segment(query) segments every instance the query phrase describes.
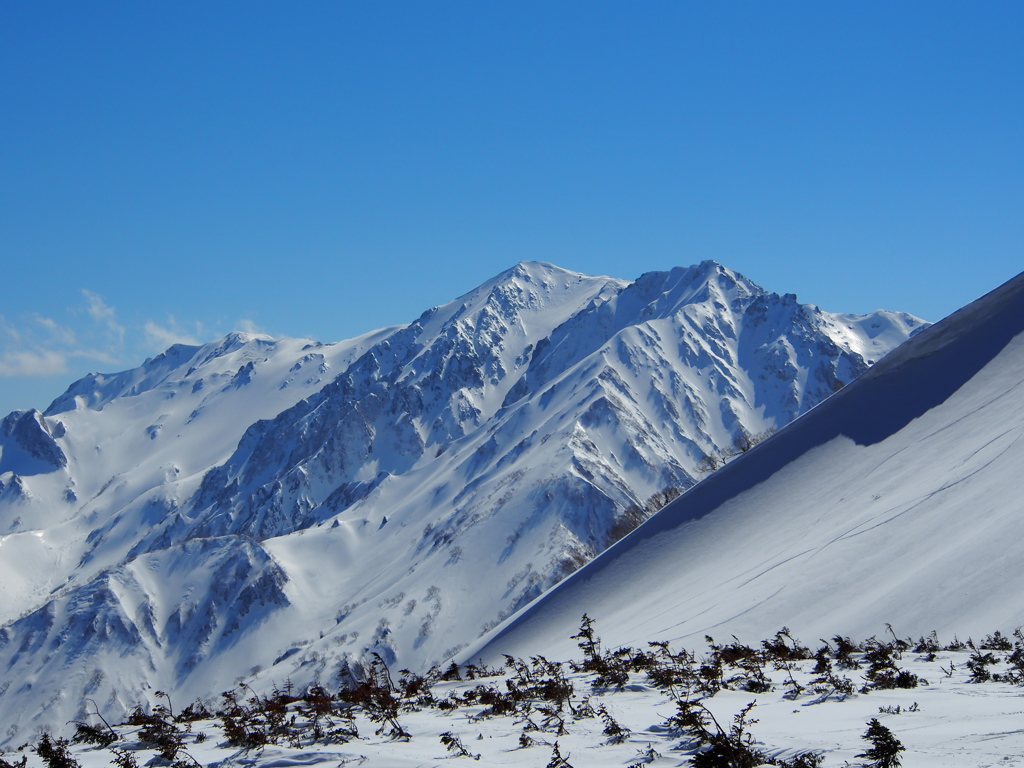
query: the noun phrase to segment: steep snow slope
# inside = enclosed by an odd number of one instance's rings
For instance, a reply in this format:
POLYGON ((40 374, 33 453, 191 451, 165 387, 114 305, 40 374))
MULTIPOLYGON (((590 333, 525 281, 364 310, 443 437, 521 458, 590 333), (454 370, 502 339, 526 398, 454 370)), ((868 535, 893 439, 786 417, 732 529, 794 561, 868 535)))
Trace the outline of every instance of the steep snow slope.
POLYGON ((651 638, 694 642, 705 634, 762 638, 785 624, 805 639, 842 634, 861 637, 883 632, 890 621, 902 636, 938 632, 981 635, 1001 627, 1004 632, 1024 624, 1022 591, 1024 518, 1020 513, 1020 481, 1024 465, 1024 281, 1023 274, 912 339, 847 388, 701 483, 462 655, 491 659, 502 653, 540 653, 558 658, 575 650, 570 637, 586 611, 609 645, 640 644, 651 638))
POLYGON ((446 658, 606 547, 627 508, 668 487, 689 488, 702 455, 726 449, 736 437, 783 425, 867 369, 869 363, 923 326, 911 316, 881 312, 865 318, 833 315, 764 290, 712 261, 628 281, 581 275, 536 262, 520 264, 453 302, 427 311, 413 323, 334 345, 234 336, 204 347, 175 347, 136 370, 76 382, 46 413, 15 413, 4 422, 0 461, 0 574, 5 580, 0 650, 0 720, 22 729, 80 716, 86 694, 116 718, 145 690, 169 690, 179 701, 218 693, 246 674, 256 687, 289 678, 297 684, 333 677, 340 665, 375 652, 406 667, 423 667, 446 658))

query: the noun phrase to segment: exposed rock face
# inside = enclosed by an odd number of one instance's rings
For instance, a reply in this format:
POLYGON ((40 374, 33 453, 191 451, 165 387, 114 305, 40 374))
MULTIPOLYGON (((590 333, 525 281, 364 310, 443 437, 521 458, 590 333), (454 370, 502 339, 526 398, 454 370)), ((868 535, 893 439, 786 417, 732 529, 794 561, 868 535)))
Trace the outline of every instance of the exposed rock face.
POLYGON ((20 474, 34 474, 66 468, 68 459, 55 440, 64 436, 65 430, 63 423, 55 420, 49 421, 38 411, 33 409, 28 411, 15 411, 8 415, 0 425, 0 436, 4 441, 4 450, 0 457, 0 474, 6 471, 11 471, 20 464, 20 474))

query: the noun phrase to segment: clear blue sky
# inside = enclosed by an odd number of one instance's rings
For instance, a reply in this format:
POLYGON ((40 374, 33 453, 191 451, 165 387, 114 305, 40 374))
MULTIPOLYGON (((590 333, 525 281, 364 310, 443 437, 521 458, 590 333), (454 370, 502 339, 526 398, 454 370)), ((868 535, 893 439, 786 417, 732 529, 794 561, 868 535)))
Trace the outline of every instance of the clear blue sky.
POLYGON ((1024 269, 1024 3, 1006 3, 474 2, 0 3, 0 411, 45 406, 77 376, 135 366, 176 339, 206 341, 238 327, 331 341, 410 319, 523 259, 545 260, 578 271, 624 277, 713 257, 766 287, 834 311, 902 309, 934 321, 1024 269))

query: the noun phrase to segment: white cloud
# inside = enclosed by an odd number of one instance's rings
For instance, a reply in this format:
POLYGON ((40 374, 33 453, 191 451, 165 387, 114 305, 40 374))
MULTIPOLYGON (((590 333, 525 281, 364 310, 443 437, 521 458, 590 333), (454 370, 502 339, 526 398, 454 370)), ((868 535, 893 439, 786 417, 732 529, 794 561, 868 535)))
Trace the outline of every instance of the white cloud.
POLYGON ((3 315, 0 315, 0 330, 8 339, 10 344, 20 344, 22 336, 16 327, 10 324, 3 315))
POLYGON ((62 353, 54 350, 41 349, 39 350, 24 350, 6 351, 0 354, 0 377, 31 376, 48 376, 58 374, 67 373, 68 369, 66 356, 62 353))
MULTIPOLYGON (((117 320, 115 309, 107 304, 99 294, 83 289, 82 294, 85 300, 84 312, 91 318, 92 323, 76 322, 74 328, 50 317, 34 313, 21 317, 17 325, 0 316, 0 378, 38 376, 43 377, 69 373, 71 360, 85 360, 108 367, 118 367, 126 362, 125 336, 126 330, 117 320)), ((70 317, 81 317, 83 309, 69 310, 70 317)))
POLYGON ((267 335, 266 332, 259 328, 252 319, 244 318, 236 322, 236 330, 253 335, 267 335))
POLYGON ((82 289, 82 293, 86 300, 87 304, 86 310, 96 324, 105 326, 114 336, 119 344, 124 342, 125 328, 117 322, 115 309, 107 305, 103 297, 87 289, 82 289))
POLYGON ((173 317, 169 317, 167 326, 162 326, 153 321, 146 321, 144 328, 147 345, 162 350, 179 343, 193 345, 197 345, 201 342, 195 336, 180 329, 173 317))
MULTIPOLYGON (((143 358, 177 344, 199 345, 211 335, 198 321, 192 327, 181 324, 171 315, 162 321, 151 320, 123 325, 118 321, 117 311, 99 293, 86 289, 81 289, 85 304, 68 310, 67 324, 40 313, 30 313, 17 318, 10 318, 0 315, 0 378, 63 375, 70 371, 83 373, 86 366, 94 370, 98 367, 108 371, 131 367, 140 363, 143 358)), ((243 319, 238 326, 250 333, 260 333, 252 321, 243 319)))
POLYGON ((33 315, 34 319, 37 324, 49 331, 51 337, 59 343, 66 345, 74 345, 76 342, 76 334, 72 329, 62 325, 50 318, 39 315, 33 315))

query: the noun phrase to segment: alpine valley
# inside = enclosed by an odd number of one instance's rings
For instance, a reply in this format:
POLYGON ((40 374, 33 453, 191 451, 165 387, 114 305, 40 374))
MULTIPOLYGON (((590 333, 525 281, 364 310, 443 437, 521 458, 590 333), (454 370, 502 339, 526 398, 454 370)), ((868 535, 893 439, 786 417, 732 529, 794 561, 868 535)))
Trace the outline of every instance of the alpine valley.
MULTIPOLYGON (((94 711, 115 721, 162 690, 181 702, 217 695, 240 679, 260 691, 287 680, 296 686, 336 679, 339 669, 378 654, 387 664, 421 671, 447 660, 594 557, 715 466, 817 406, 928 324, 905 313, 878 311, 866 316, 829 313, 770 292, 712 261, 644 275, 634 281, 577 274, 544 263, 523 262, 452 302, 428 310, 413 322, 337 343, 233 334, 205 346, 176 345, 131 371, 87 375, 43 411, 16 411, 2 421, 0 444, 0 741, 18 744, 94 711)), ((747 475, 722 471, 707 493, 747 475)), ((582 606, 558 614, 557 623, 578 619, 582 606)), ((724 561, 729 545, 722 537, 713 552, 724 561)), ((740 591, 744 606, 759 596, 740 591)))

